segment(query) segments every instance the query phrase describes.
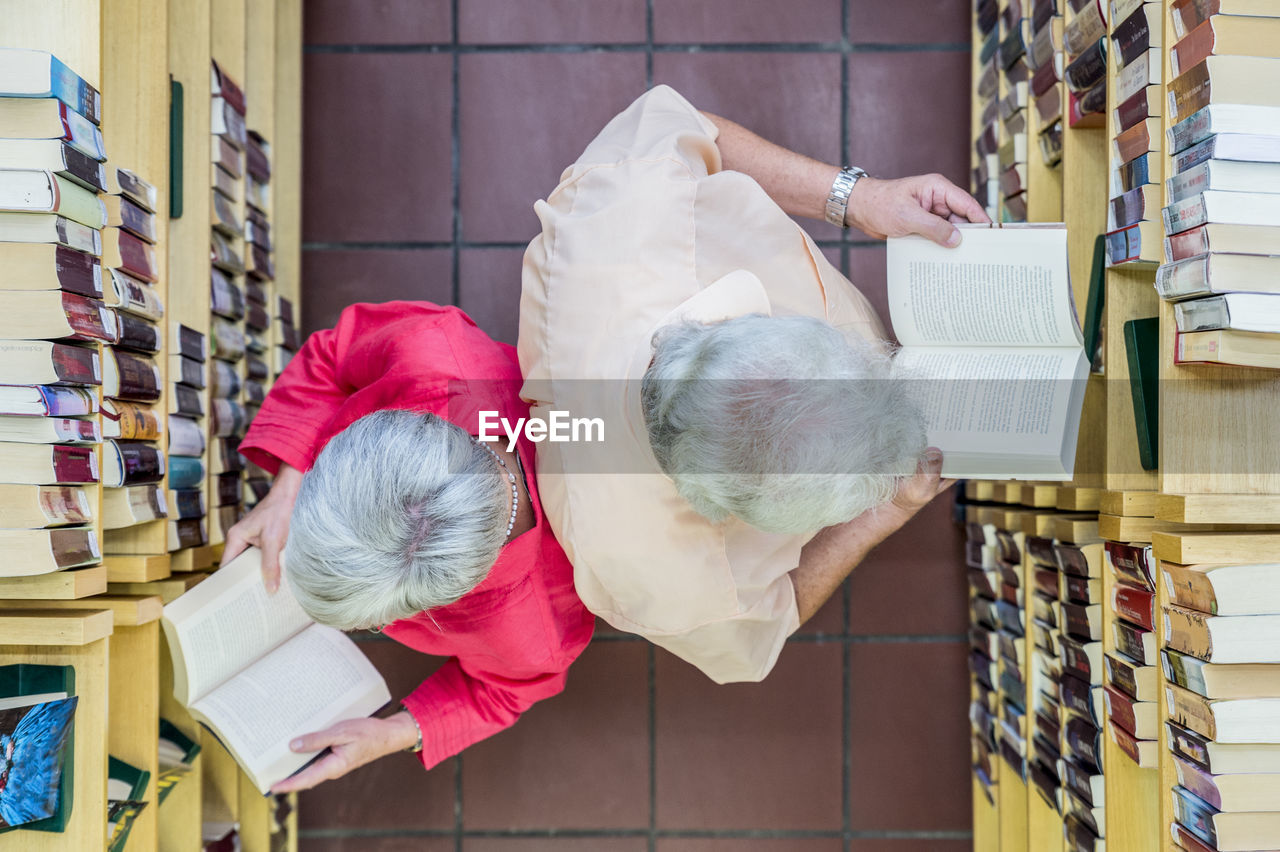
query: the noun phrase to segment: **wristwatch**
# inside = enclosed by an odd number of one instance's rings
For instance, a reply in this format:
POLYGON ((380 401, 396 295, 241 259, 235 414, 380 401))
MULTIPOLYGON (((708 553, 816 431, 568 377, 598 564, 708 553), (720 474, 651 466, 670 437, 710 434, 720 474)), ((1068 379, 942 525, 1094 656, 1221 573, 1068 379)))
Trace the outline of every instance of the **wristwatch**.
POLYGON ((834 180, 825 205, 825 217, 826 221, 838 227, 847 228, 845 220, 849 197, 858 180, 868 175, 862 168, 851 166, 844 166, 834 180))

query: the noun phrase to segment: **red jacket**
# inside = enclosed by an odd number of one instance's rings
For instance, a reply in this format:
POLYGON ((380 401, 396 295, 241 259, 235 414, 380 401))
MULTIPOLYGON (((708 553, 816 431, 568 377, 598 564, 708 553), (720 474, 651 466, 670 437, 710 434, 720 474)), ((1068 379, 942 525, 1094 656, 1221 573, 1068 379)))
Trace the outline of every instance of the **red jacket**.
MULTIPOLYGON (((385 408, 434 413, 478 435, 477 411, 496 410, 512 423, 529 412, 519 397, 521 378, 514 348, 493 341, 459 309, 422 302, 391 302, 380 304, 356 304, 344 310, 335 329, 313 333, 273 387, 240 446, 241 453, 273 474, 282 462, 306 472, 329 439, 362 416, 385 408)), ((517 450, 523 463, 535 515, 535 527, 505 545, 484 582, 456 603, 392 623, 382 633, 423 653, 451 658, 402 701, 420 725, 423 737, 422 763, 428 768, 514 723, 525 708, 564 689, 567 666, 584 650, 595 622, 575 593, 571 565, 545 520, 532 476, 535 466, 533 446, 521 436, 517 450)))

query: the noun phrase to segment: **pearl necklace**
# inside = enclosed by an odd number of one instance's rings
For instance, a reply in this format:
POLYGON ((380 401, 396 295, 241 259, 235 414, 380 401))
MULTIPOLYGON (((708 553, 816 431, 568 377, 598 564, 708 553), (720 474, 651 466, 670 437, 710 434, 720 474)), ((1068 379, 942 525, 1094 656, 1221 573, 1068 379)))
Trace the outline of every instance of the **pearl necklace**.
POLYGON ((501 467, 507 478, 512 490, 512 505, 505 537, 509 538, 513 530, 516 520, 518 509, 518 491, 515 474, 509 470, 506 461, 487 445, 476 442, 494 458, 501 467))

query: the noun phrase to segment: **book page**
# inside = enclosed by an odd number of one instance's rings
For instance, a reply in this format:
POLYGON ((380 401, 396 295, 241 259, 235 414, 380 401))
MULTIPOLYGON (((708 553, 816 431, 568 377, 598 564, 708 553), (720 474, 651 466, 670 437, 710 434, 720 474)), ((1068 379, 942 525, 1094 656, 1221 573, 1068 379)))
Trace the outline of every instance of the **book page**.
POLYGON ((261 551, 251 547, 164 608, 163 626, 175 657, 175 696, 186 706, 312 622, 291 594, 283 570, 279 589, 273 596, 267 593, 261 578, 261 551))
POLYGON ((959 468, 963 454, 1007 458, 1008 473, 1016 476, 1019 463, 1028 465, 1027 473, 1043 473, 1043 468, 1030 468, 1032 456, 1057 462, 1068 439, 1073 450, 1088 366, 1081 349, 1023 348, 1019 349, 914 347, 902 349, 896 357, 924 410, 928 443, 944 451, 943 477, 977 474, 959 468))
POLYGON ((193 706, 206 720, 254 779, 263 792, 310 761, 316 753, 294 753, 287 747, 291 739, 302 734, 322 730, 339 721, 369 716, 390 701, 390 694, 381 676, 350 638, 335 629, 314 623, 198 700, 193 706))
POLYGON ((1079 346, 1083 340, 1075 314, 1068 271, 1065 228, 974 228, 960 228, 964 239, 959 247, 949 250, 921 237, 892 238, 888 242, 888 296, 890 313, 896 336, 904 346, 918 345, 1039 346, 1079 346))

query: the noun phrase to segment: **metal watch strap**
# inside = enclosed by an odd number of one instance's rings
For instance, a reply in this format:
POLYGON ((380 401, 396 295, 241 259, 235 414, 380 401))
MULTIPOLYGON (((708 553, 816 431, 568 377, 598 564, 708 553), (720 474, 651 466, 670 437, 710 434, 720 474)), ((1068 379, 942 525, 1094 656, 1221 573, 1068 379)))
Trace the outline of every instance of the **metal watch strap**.
POLYGON ((858 180, 868 175, 865 171, 858 167, 846 166, 840 170, 833 182, 825 207, 825 217, 826 221, 838 227, 846 228, 845 218, 849 199, 851 192, 858 180))
POLYGON ((415 717, 408 707, 401 703, 400 707, 407 713, 414 725, 417 735, 417 740, 414 746, 405 750, 412 753, 418 753, 422 751, 423 747, 423 740, 421 728, 415 717))

